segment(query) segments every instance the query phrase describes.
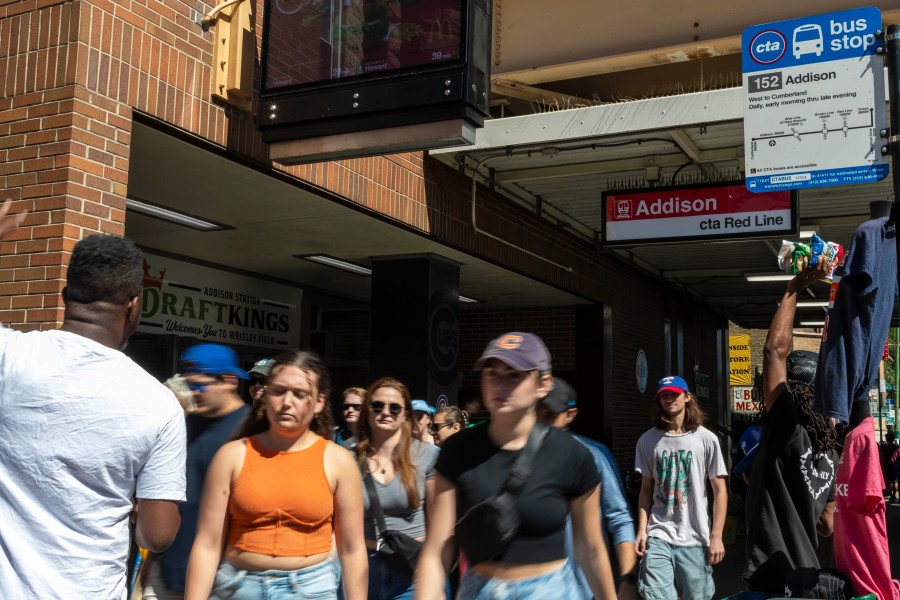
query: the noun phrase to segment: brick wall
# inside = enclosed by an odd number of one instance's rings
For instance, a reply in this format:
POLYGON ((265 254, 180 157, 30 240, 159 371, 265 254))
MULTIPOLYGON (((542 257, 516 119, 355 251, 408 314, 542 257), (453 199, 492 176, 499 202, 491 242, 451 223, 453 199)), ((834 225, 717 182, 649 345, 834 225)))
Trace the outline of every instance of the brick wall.
POLYGON ((478 374, 472 371, 472 367, 490 341, 502 334, 512 331, 527 331, 537 334, 545 342, 551 355, 554 372, 575 370, 575 306, 570 306, 494 308, 488 307, 461 307, 459 313, 459 368, 463 376, 463 385, 478 385, 478 374))

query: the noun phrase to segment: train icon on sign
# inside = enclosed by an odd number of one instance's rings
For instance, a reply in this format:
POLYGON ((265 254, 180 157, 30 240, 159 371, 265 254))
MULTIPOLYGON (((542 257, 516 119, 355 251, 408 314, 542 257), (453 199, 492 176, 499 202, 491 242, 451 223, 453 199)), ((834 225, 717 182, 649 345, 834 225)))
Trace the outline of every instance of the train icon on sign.
POLYGON ((822 55, 824 44, 821 26, 817 24, 803 24, 796 28, 793 33, 792 40, 792 52, 795 59, 799 60, 802 55, 811 54, 815 54, 818 58, 822 55))

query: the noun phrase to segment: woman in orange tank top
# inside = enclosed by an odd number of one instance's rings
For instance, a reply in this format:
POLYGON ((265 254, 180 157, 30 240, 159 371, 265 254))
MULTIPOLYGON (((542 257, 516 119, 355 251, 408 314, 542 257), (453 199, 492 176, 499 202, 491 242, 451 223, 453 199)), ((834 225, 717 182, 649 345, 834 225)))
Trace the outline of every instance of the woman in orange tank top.
POLYGON ((332 557, 332 538, 343 568, 343 590, 346 600, 361 600, 367 596, 368 564, 363 529, 363 491, 353 455, 330 441, 331 421, 328 400, 331 378, 323 362, 312 353, 293 351, 276 357, 263 398, 262 409, 249 419, 240 438, 223 446, 214 457, 205 480, 197 533, 188 565, 185 600, 227 599, 231 600, 337 598, 337 568, 332 557))

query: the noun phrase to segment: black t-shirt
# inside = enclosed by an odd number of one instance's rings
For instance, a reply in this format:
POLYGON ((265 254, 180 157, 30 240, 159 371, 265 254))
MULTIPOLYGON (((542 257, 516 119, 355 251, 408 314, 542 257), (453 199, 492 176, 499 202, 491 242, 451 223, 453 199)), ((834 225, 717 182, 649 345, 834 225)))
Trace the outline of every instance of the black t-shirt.
MULTIPOLYGON (((587 448, 571 436, 551 426, 535 457, 532 474, 515 503, 521 519, 518 533, 505 551, 496 560, 514 563, 542 563, 566 558, 564 534, 570 501, 589 492, 600 483, 597 469, 587 448)), ((505 451, 495 446, 488 435, 488 424, 467 428, 448 438, 438 458, 436 471, 457 485, 457 519, 474 505, 498 493, 520 451, 505 451)))
POLYGON ((784 593, 785 574, 801 567, 820 568, 816 554, 817 542, 816 525, 827 502, 833 500, 834 480, 838 457, 835 450, 825 453, 813 453, 808 433, 800 423, 801 412, 786 389, 763 419, 764 433, 753 466, 746 498, 747 538, 747 563, 744 575, 752 590, 780 594, 784 593))

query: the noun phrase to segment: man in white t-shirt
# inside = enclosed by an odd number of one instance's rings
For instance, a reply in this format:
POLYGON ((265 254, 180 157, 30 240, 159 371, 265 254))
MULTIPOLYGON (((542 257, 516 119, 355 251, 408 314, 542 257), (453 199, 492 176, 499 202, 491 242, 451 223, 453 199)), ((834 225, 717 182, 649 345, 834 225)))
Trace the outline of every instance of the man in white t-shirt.
MULTIPOLYGON (((139 323, 143 282, 142 255, 131 241, 113 236, 92 236, 78 243, 71 256, 64 293, 65 318, 60 330, 24 333, 0 327, 0 538, 0 595, 4 598, 86 598, 101 600, 123 600, 126 596, 126 562, 130 540, 129 519, 136 501, 135 538, 140 546, 159 552, 169 546, 179 526, 178 502, 185 498, 185 435, 183 413, 174 395, 120 351, 139 323)), ((21 222, 21 216, 8 217, 9 201, 0 206, 0 237, 21 222)))
POLYGON ((722 537, 727 506, 726 469, 718 441, 714 434, 702 426, 705 416, 694 395, 690 393, 686 382, 680 376, 668 376, 659 380, 656 397, 656 426, 639 437, 636 451, 635 468, 642 476, 635 547, 637 554, 642 557, 639 578, 639 591, 645 600, 709 600, 713 595, 712 565, 720 563, 725 553, 722 537), (714 499, 711 526, 708 515, 707 480, 712 488, 714 499))

